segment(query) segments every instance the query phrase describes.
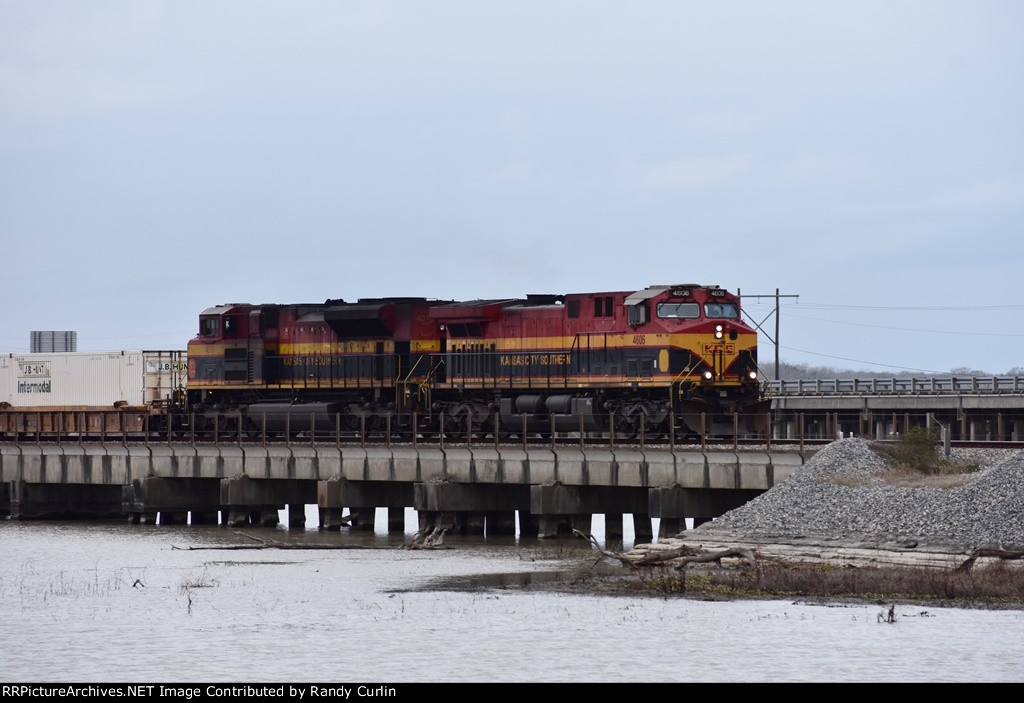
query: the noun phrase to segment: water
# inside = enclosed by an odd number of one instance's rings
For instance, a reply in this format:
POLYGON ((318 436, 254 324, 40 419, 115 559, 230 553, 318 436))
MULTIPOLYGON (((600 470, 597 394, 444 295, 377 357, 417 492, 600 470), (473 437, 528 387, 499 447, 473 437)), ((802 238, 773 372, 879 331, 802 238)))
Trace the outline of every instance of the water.
POLYGON ((187 547, 252 543, 228 528, 127 526, 120 523, 20 523, 0 521, 0 670, 4 681, 327 682, 771 681, 1024 681, 1024 612, 927 608, 897 605, 897 624, 878 623, 881 605, 828 607, 780 601, 701 602, 692 600, 551 594, 535 590, 409 590, 468 574, 546 573, 581 562, 565 544, 447 539, 453 549, 429 551, 398 550, 404 537, 277 529, 252 532, 284 541, 332 542, 370 548, 346 550, 191 550, 187 547))

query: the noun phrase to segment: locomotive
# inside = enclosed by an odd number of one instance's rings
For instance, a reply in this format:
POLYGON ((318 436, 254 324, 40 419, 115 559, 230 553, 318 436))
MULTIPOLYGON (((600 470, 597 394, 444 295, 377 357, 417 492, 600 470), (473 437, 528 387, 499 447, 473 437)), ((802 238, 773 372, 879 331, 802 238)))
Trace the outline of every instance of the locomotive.
POLYGON ((200 313, 199 334, 188 343, 188 403, 197 418, 232 420, 265 430, 330 428, 343 421, 346 428, 421 428, 463 428, 480 433, 554 430, 597 432, 613 427, 616 433, 659 435, 676 429, 685 433, 705 430, 705 421, 722 421, 763 402, 757 364, 756 332, 741 319, 739 298, 716 285, 678 284, 653 286, 641 290, 457 301, 402 297, 303 304, 223 304, 200 313))

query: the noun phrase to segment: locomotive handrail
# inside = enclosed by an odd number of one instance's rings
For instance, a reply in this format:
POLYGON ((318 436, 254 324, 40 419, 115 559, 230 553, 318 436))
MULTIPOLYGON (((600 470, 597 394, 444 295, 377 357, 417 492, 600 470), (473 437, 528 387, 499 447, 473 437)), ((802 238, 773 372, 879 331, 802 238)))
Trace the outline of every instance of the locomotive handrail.
POLYGON ((688 367, 684 367, 684 370, 679 372, 672 382, 673 384, 678 383, 689 380, 693 374, 695 368, 688 367))
POLYGON ((401 359, 396 359, 396 376, 398 380, 395 385, 396 406, 401 406, 400 399, 401 388, 410 385, 410 380, 415 370, 424 357, 421 354, 405 375, 405 377, 401 379, 401 359))
POLYGON ((772 381, 767 380, 766 375, 761 367, 755 362, 755 368, 758 375, 758 385, 759 391, 762 397, 769 400, 775 395, 773 383, 772 381))

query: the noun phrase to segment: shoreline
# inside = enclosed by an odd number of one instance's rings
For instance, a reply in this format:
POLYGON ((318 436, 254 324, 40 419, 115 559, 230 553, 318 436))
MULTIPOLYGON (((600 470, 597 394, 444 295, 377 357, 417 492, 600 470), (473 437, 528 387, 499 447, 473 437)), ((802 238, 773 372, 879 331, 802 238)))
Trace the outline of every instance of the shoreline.
MULTIPOLYGON (((896 567, 954 569, 966 561, 974 550, 947 545, 921 543, 915 539, 872 535, 847 536, 821 535, 757 535, 722 529, 718 529, 702 532, 698 529, 653 543, 636 545, 626 555, 640 557, 682 547, 711 552, 737 548, 751 549, 763 558, 811 564, 825 564, 841 567, 896 567)), ((999 559, 986 558, 978 560, 978 567, 995 562, 999 559)))
POLYGON ((528 579, 518 584, 524 588, 594 596, 675 598, 706 601, 780 600, 831 607, 858 605, 1004 610, 1024 611, 1024 561, 1007 561, 994 558, 979 558, 970 572, 957 572, 957 568, 969 558, 972 550, 924 549, 917 551, 899 548, 869 547, 851 540, 843 544, 792 543, 730 539, 691 539, 671 538, 652 545, 638 545, 624 554, 637 558, 655 552, 686 546, 709 553, 736 548, 752 550, 757 558, 757 566, 749 566, 743 558, 725 557, 719 562, 693 563, 678 572, 671 561, 632 569, 609 560, 580 562, 577 567, 535 581, 528 579), (998 583, 1001 590, 991 591, 992 583, 998 583))

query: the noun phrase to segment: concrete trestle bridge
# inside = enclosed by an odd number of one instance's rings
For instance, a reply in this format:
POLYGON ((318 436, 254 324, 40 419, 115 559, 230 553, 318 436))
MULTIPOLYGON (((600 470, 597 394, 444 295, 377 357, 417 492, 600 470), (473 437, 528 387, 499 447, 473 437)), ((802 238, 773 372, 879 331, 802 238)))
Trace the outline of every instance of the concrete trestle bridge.
POLYGON ((608 539, 621 538, 623 514, 632 515, 637 540, 652 537, 652 517, 660 518, 660 534, 675 534, 688 516, 701 523, 739 505, 785 479, 806 460, 800 452, 670 450, 666 448, 606 448, 438 446, 221 445, 72 443, 0 445, 1 505, 8 505, 11 518, 28 519, 51 516, 125 516, 137 523, 192 524, 277 525, 278 511, 287 505, 290 525, 304 524, 306 504, 318 504, 321 528, 336 529, 346 522, 354 529, 372 529, 376 508, 388 508, 388 530, 404 531, 404 509, 412 506, 419 512, 419 529, 446 528, 453 532, 499 535, 514 533, 517 511, 521 536, 555 537, 575 527, 589 533, 591 515, 604 513, 608 539))
POLYGON ((783 481, 813 453, 810 444, 848 435, 890 440, 913 426, 938 424, 956 441, 1005 443, 1024 441, 1024 379, 1017 377, 829 380, 776 382, 766 389, 773 402, 760 433, 617 438, 613 430, 602 437, 587 433, 479 434, 456 427, 436 437, 392 433, 389 424, 342 429, 339 422, 279 436, 222 427, 210 435, 149 433, 146 417, 134 424, 125 412, 106 411, 93 426, 23 414, 8 412, 8 425, 0 428, 0 511, 15 519, 54 517, 128 517, 135 523, 277 525, 279 510, 287 506, 290 525, 304 524, 306 504, 318 504, 322 529, 372 529, 376 508, 388 508, 388 530, 404 531, 404 509, 416 508, 421 529, 444 528, 457 533, 501 535, 515 531, 517 513, 521 536, 554 537, 575 527, 587 532, 592 514, 604 513, 609 540, 621 537, 623 515, 632 515, 637 540, 652 538, 651 518, 659 518, 661 535, 675 534, 689 517, 699 523, 719 515, 783 481))

